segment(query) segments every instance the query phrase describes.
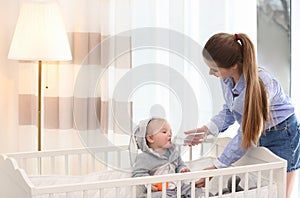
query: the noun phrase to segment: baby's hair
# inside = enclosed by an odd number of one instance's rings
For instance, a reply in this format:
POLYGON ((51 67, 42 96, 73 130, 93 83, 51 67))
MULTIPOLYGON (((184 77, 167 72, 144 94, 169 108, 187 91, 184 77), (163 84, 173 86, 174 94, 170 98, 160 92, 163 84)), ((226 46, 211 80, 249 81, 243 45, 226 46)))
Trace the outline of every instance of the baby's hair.
POLYGON ((147 125, 146 130, 146 135, 153 135, 154 130, 151 126, 153 125, 150 125, 154 123, 152 122, 158 121, 163 122, 167 122, 165 119, 161 118, 151 118, 147 125))

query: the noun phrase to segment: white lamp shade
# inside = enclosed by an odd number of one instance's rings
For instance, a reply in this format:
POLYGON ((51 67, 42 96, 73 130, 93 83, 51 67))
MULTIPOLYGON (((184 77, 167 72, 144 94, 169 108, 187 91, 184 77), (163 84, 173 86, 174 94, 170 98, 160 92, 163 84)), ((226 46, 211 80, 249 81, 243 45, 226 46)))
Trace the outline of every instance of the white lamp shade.
POLYGON ((36 1, 25 2, 22 4, 16 27, 9 51, 8 58, 18 60, 32 60, 55 61, 59 60, 64 61, 71 60, 72 57, 67 35, 63 21, 63 18, 57 2, 52 0, 39 1, 35 0, 36 1))

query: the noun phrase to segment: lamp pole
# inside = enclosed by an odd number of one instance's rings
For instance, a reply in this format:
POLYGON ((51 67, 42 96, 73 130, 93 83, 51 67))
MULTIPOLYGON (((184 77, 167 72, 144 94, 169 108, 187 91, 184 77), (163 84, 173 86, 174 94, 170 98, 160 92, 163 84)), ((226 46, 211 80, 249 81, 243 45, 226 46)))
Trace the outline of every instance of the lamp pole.
POLYGON ((38 118, 37 122, 38 126, 38 151, 41 151, 41 142, 42 138, 41 135, 42 137, 41 130, 41 103, 42 81, 42 62, 40 59, 38 62, 38 118))

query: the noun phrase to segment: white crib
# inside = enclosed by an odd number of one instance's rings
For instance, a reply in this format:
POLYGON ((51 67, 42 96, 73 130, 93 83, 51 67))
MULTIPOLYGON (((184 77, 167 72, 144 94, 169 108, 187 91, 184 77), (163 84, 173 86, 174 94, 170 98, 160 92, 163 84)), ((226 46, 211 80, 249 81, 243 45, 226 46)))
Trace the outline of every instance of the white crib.
MULTIPOLYGON (((284 198, 286 190, 286 161, 276 156, 266 149, 261 147, 249 149, 246 155, 232 166, 227 168, 214 170, 200 170, 212 164, 212 160, 218 157, 230 140, 229 138, 220 138, 216 141, 208 141, 199 146, 199 155, 193 156, 193 150, 197 147, 191 147, 189 153, 190 154, 188 164, 192 171, 188 173, 181 173, 166 175, 136 178, 131 178, 130 170, 116 170, 102 163, 94 157, 91 153, 102 153, 103 158, 108 158, 112 151, 117 153, 115 159, 117 164, 121 167, 124 160, 121 159, 121 153, 127 150, 129 146, 95 148, 89 149, 74 149, 54 151, 31 152, 7 154, 2 154, 0 158, 0 198, 26 198, 33 197, 37 198, 46 197, 96 197, 113 198, 124 197, 132 198, 136 197, 136 185, 146 185, 147 189, 147 197, 151 198, 151 184, 161 182, 164 184, 170 181, 176 182, 177 190, 183 182, 191 184, 191 196, 195 197, 194 193, 195 189, 194 184, 200 178, 206 178, 207 186, 203 189, 203 193, 201 197, 236 197, 273 197, 284 198), (231 193, 222 195, 222 191, 226 186, 228 177, 233 177, 231 193), (235 179, 238 175, 242 179, 240 183, 244 190, 235 193, 235 179), (205 152, 205 157, 199 156, 205 152)), ((163 184, 162 197, 166 197, 166 188, 163 184)), ((177 197, 180 197, 180 190, 178 190, 177 197)))

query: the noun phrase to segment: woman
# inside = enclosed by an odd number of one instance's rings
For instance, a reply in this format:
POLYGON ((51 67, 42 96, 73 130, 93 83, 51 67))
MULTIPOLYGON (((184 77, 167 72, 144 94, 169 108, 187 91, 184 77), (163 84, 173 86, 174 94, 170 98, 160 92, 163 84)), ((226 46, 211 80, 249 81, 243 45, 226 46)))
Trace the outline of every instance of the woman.
MULTIPOLYGON (((280 84, 268 73, 257 66, 254 47, 247 35, 243 34, 235 34, 219 33, 212 36, 206 43, 202 53, 205 62, 210 69, 209 74, 221 78, 221 82, 225 103, 222 111, 211 119, 209 123, 197 129, 185 132, 190 135, 185 141, 190 145, 196 145, 203 139, 203 135, 198 135, 194 132, 205 132, 216 136, 219 132, 223 132, 237 120, 240 126, 235 137, 229 143, 222 154, 217 159, 212 167, 206 169, 213 169, 227 167, 242 157, 251 146, 264 146, 280 157, 287 160, 287 197, 290 197, 292 190, 295 177, 295 171, 300 167, 299 129, 299 125, 296 117, 294 113, 294 108, 290 101, 289 97, 285 94, 280 84)), ((195 183, 199 186, 205 186, 204 178, 195 183)))

